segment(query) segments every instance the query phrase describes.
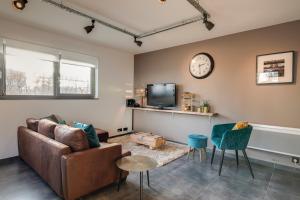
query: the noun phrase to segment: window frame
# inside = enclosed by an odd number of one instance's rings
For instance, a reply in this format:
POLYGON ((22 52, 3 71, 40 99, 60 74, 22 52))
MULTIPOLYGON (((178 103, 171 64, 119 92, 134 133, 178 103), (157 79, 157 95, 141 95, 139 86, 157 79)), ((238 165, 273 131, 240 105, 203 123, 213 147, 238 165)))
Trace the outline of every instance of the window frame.
POLYGON ((98 71, 98 64, 94 65, 96 67, 91 67, 91 82, 90 80, 91 93, 89 94, 64 94, 60 93, 60 68, 62 56, 58 55, 59 58, 57 62, 54 62, 53 79, 53 95, 6 95, 6 59, 5 61, 6 53, 6 44, 2 41, 0 44, 0 46, 2 50, 0 50, 0 73, 2 73, 2 76, 0 78, 0 100, 40 100, 59 99, 63 100, 64 99, 74 100, 87 99, 98 99, 96 96, 96 86, 97 82, 96 77, 96 71, 98 71))

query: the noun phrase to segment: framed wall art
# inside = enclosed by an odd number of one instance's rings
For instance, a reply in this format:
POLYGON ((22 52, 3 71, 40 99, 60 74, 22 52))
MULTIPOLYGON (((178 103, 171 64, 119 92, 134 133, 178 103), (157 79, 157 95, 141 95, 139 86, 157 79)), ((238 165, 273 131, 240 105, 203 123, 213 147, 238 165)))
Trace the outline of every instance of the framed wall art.
POLYGON ((283 52, 270 54, 260 55, 257 56, 257 64, 256 68, 257 76, 257 84, 259 85, 270 84, 283 84, 294 83, 294 51, 290 51, 286 52, 283 52))

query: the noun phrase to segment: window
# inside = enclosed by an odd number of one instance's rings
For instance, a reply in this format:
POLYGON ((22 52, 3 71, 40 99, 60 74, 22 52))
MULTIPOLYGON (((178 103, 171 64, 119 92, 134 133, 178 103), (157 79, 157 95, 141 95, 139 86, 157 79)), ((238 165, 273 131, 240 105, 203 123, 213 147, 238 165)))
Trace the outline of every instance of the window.
MULTIPOLYGON (((0 53, 0 61, 3 65, 0 65, 0 90, 1 88, 0 98, 4 99, 41 98, 95 98, 95 87, 96 83, 95 79, 96 63, 95 58, 91 58, 88 56, 67 52, 66 51, 67 58, 72 54, 71 59, 61 59, 66 56, 58 53, 45 53, 42 51, 36 51, 3 44, 0 53), (90 58, 91 62, 87 62, 90 58)), ((35 49, 43 49, 43 47, 39 47, 35 49)))
POLYGON ((83 63, 63 60, 61 63, 60 68, 60 93, 63 94, 84 94, 86 95, 91 94, 92 88, 91 90, 92 84, 92 67, 89 66, 83 63))
POLYGON ((47 96, 54 95, 54 78, 53 76, 55 63, 53 59, 46 59, 46 55, 42 59, 42 55, 39 57, 35 55, 36 53, 24 50, 13 48, 7 47, 5 57, 5 69, 6 75, 5 80, 5 89, 6 95, 45 95, 47 96))

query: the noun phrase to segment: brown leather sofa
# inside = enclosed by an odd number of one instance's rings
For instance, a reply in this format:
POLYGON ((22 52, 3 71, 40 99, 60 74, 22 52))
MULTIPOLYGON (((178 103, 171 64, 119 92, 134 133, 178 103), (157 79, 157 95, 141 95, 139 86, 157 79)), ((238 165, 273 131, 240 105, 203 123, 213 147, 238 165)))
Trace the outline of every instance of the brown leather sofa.
MULTIPOLYGON (((100 148, 89 148, 86 136, 82 130, 69 127, 65 125, 59 125, 48 120, 37 120, 29 119, 27 122, 27 127, 20 126, 18 129, 18 138, 19 156, 39 174, 59 196, 67 200, 73 200, 88 194, 98 189, 114 183, 118 181, 119 171, 114 162, 123 156, 131 155, 129 151, 123 155, 121 145, 115 144, 101 143, 100 148)), ((126 179, 128 173, 123 173, 123 179, 126 179)))

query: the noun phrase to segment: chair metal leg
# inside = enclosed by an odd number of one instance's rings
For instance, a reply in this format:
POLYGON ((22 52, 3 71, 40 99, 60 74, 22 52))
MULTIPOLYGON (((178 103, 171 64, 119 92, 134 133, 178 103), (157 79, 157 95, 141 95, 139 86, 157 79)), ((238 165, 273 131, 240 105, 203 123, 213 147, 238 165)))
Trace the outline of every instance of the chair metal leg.
POLYGON ((214 156, 215 156, 216 146, 214 145, 213 147, 211 161, 211 166, 213 164, 214 156))
POLYGON ((222 157, 220 162, 219 173, 219 177, 221 174, 221 172, 224 159, 225 152, 225 148, 223 151, 222 149, 222 157))
POLYGON ((247 162, 247 164, 253 179, 254 179, 254 173, 253 173, 251 165, 245 150, 242 150, 242 151, 247 162))
POLYGON ((236 160, 237 168, 239 165, 239 159, 238 154, 238 150, 235 150, 236 156, 236 160))
POLYGON ((149 175, 149 171, 148 170, 146 171, 147 175, 147 182, 149 188, 150 186, 150 180, 149 175))

